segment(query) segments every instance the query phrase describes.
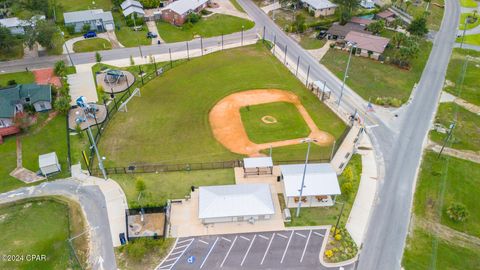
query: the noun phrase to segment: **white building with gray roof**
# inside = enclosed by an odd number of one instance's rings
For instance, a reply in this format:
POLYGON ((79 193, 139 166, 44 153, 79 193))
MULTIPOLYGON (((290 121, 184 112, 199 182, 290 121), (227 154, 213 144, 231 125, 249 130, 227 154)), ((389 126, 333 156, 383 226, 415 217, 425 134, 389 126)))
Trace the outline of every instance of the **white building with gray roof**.
POLYGON ((72 12, 68 12, 64 13, 64 22, 66 26, 74 25, 75 32, 81 32, 85 24, 90 24, 90 30, 98 31, 100 32, 114 30, 115 27, 112 13, 109 11, 104 12, 103 9, 96 9, 94 10, 85 10, 72 12))

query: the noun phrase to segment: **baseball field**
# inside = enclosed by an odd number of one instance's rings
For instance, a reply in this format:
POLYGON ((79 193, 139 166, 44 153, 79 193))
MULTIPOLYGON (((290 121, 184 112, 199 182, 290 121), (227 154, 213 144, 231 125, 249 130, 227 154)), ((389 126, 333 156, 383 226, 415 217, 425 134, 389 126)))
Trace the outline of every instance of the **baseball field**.
POLYGON ((261 43, 250 46, 218 52, 194 59, 173 69, 145 85, 141 90, 141 97, 134 97, 128 105, 128 112, 117 113, 104 132, 99 149, 106 158, 106 166, 125 166, 131 164, 204 162, 233 160, 249 155, 256 155, 267 152, 273 146, 273 158, 277 160, 304 159, 306 144, 298 144, 299 140, 307 136, 316 138, 318 143, 312 146, 311 158, 328 158, 334 141, 345 131, 345 124, 296 79, 285 67, 280 64, 261 43), (229 147, 238 143, 242 148, 229 147))

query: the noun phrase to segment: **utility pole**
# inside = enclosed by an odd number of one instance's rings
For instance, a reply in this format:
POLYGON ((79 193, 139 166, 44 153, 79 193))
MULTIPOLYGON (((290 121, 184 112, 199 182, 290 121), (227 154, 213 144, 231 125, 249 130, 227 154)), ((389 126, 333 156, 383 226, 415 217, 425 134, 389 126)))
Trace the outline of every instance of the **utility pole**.
POLYGON ((456 122, 452 122, 452 124, 450 125, 448 134, 443 143, 440 151, 437 157, 437 159, 440 158, 441 155, 446 145, 450 139, 452 135, 454 129, 456 125, 456 122))
POLYGON ((244 25, 242 25, 241 38, 241 44, 243 47, 243 43, 244 31, 244 25))
POLYGON ((343 96, 343 93, 345 85, 346 80, 348 76, 348 72, 351 60, 352 53, 354 48, 356 48, 356 43, 352 43, 351 46, 349 56, 347 63, 346 69, 345 71, 343 80, 341 89, 340 96, 338 102, 338 106, 340 106, 341 100, 343 96))
POLYGON ((303 190, 304 188, 304 184, 306 173, 308 162, 310 150, 311 142, 316 142, 316 140, 310 138, 306 138, 306 139, 301 140, 301 143, 305 143, 306 142, 308 144, 307 149, 306 157, 305 161, 303 174, 301 184, 299 191, 299 201, 296 212, 296 217, 299 217, 302 199, 303 190))

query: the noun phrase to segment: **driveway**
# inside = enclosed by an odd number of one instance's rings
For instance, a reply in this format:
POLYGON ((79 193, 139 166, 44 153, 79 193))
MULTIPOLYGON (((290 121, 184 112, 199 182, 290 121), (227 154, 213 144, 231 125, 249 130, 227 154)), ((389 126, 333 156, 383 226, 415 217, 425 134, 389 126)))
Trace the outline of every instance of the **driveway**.
MULTIPOLYGON (((107 32, 101 33, 97 33, 97 38, 101 38, 106 40, 110 42, 112 44, 112 48, 120 48, 124 47, 118 40, 114 31, 109 31, 107 32)), ((68 49, 70 53, 74 53, 73 46, 74 43, 86 39, 82 36, 78 37, 76 37, 65 41, 63 48, 63 54, 67 54, 67 49, 66 51, 65 44, 68 49)))
POLYGON ((77 73, 73 74, 67 75, 67 81, 70 87, 71 105, 76 105, 76 99, 81 96, 85 96, 88 102, 98 102, 98 97, 96 87, 91 68, 94 64, 84 64, 80 65, 76 65, 76 69, 77 73))
POLYGON ((229 0, 217 0, 214 2, 220 5, 216 8, 207 8, 207 10, 216 13, 234 16, 250 20, 252 20, 248 15, 247 13, 237 10, 229 0))
POLYGON ((146 21, 146 24, 149 32, 151 32, 157 35, 157 38, 152 38, 151 40, 151 44, 154 45, 158 43, 158 41, 159 39, 161 43, 165 43, 165 42, 161 37, 159 34, 155 21, 146 21))
MULTIPOLYGON (((229 234, 195 237, 179 238, 169 254, 156 269, 160 270, 181 269, 302 269, 306 270, 315 269, 341 269, 337 267, 330 268, 323 266, 320 261, 320 254, 327 229, 322 227, 314 229, 308 229, 273 231, 257 233, 229 234)), ((344 269, 353 269, 354 264, 341 268, 344 269)))

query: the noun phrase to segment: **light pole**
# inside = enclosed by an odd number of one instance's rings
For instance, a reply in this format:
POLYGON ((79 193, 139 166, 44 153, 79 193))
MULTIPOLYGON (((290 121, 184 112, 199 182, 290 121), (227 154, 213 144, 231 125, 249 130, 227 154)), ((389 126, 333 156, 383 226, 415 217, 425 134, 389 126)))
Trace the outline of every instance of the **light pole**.
POLYGON ((346 79, 348 76, 348 72, 351 60, 352 53, 354 48, 356 48, 356 43, 350 43, 351 48, 350 49, 349 57, 347 63, 347 64, 344 76, 342 85, 341 90, 340 96, 338 102, 338 106, 340 106, 341 100, 343 96, 343 93, 345 85, 346 79))
MULTIPOLYGON (((103 159, 100 155, 98 148, 96 144, 95 138, 94 138, 89 124, 87 122, 87 131, 92 143, 92 145, 96 153, 97 158, 99 161, 99 167, 105 180, 109 180, 108 179, 103 163, 103 159)), ((87 119, 84 109, 85 110, 87 107, 86 99, 82 96, 76 100, 77 105, 80 107, 80 111, 82 111, 85 122, 87 119)), ((80 113, 78 110, 75 114, 78 116, 80 113)))
POLYGON ((243 43, 244 29, 244 25, 242 25, 241 38, 241 44, 243 47, 243 43))
POLYGON ((300 141, 302 143, 306 143, 308 144, 305 162, 303 174, 302 179, 301 186, 299 190, 299 197, 300 197, 296 212, 296 217, 299 217, 302 199, 303 190, 307 167, 309 155, 310 150, 311 142, 317 142, 317 140, 309 138, 306 138, 300 141))
POLYGON ((67 52, 68 58, 69 56, 70 63, 71 63, 74 68, 75 66, 72 59, 67 45, 66 46, 66 42, 64 36, 64 32, 62 31, 61 33, 64 43, 65 48, 67 52))

